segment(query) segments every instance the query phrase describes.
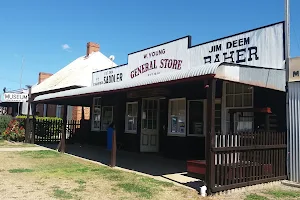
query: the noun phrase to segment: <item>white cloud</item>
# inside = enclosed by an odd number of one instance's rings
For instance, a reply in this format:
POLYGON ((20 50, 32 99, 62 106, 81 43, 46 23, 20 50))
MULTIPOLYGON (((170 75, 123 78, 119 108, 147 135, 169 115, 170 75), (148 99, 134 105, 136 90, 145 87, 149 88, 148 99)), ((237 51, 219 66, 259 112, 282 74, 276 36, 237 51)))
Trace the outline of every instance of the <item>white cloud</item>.
POLYGON ((68 44, 65 44, 61 45, 62 49, 66 51, 70 51, 71 49, 71 48, 68 44))

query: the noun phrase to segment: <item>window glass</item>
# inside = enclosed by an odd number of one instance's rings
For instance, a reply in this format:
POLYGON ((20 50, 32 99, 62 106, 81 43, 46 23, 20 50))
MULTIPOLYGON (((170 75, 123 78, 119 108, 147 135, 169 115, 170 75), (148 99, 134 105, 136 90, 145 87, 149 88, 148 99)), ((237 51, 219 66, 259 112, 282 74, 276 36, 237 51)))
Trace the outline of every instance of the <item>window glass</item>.
POLYGON ((126 105, 126 119, 125 126, 126 132, 129 132, 136 133, 137 127, 137 123, 138 107, 138 103, 136 102, 128 102, 126 105))
POLYGON ((99 97, 95 98, 93 100, 92 120, 92 130, 95 131, 100 131, 100 127, 101 111, 101 98, 99 97))
POLYGON ((189 133, 187 134, 192 135, 203 135, 204 133, 204 102, 199 100, 195 101, 189 101, 189 133))
POLYGON ((102 131, 106 131, 109 125, 112 123, 113 119, 113 107, 111 106, 103 106, 102 109, 102 116, 101 129, 102 131))
POLYGON ((61 105, 57 105, 56 108, 56 116, 57 118, 61 118, 62 117, 61 114, 62 106, 61 105))
MULTIPOLYGON (((225 88, 226 94, 225 92, 226 98, 226 110, 225 108, 226 116, 226 131, 228 132, 230 129, 230 117, 228 111, 231 108, 252 108, 253 106, 253 87, 248 85, 236 83, 227 82, 225 88)), ((235 113, 234 118, 234 130, 230 130, 233 131, 252 131, 253 123, 253 113, 235 113)))
POLYGON ((221 118, 221 101, 216 101, 215 104, 215 133, 220 133, 221 131, 221 124, 222 126, 221 121, 222 121, 221 118))
POLYGON ((186 127, 186 100, 184 99, 170 99, 169 102, 169 110, 168 129, 169 134, 184 135, 185 135, 186 127))

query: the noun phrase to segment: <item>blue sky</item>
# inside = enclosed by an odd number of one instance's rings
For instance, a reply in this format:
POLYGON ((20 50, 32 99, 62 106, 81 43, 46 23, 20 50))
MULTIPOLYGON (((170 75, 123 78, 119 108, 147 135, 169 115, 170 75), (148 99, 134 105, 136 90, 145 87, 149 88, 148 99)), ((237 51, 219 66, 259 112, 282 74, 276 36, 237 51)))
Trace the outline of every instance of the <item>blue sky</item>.
MULTIPOLYGON (((86 51, 86 43, 92 41, 100 44, 101 51, 105 56, 115 55, 115 63, 120 64, 127 63, 127 54, 142 49, 187 35, 191 35, 193 45, 284 20, 284 0, 251 0, 246 1, 236 0, 156 0, 143 1, 139 0, 91 0, 87 1, 75 0, 11 0, 1 2, 0 11, 0 45, 0 94, 4 86, 11 90, 19 88, 21 66, 22 62, 22 56, 24 56, 24 65, 22 81, 22 87, 26 84, 33 84, 37 82, 39 72, 45 72, 54 73, 78 57, 84 55, 86 51)), ((291 4, 291 57, 300 56, 300 12, 296 10, 300 5, 300 0, 290 0, 291 4)))

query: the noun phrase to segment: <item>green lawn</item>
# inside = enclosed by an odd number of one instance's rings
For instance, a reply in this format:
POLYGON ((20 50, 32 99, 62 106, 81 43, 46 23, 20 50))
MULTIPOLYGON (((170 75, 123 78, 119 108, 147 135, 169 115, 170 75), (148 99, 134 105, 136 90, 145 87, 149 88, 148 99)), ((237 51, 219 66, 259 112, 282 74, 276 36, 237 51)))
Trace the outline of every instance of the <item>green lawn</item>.
POLYGON ((295 190, 289 189, 284 189, 276 188, 269 190, 261 191, 255 194, 251 194, 247 195, 245 200, 265 200, 278 199, 287 200, 300 199, 300 190, 294 189, 295 190))
POLYGON ((14 190, 13 194, 20 198, 26 199, 23 195, 30 195, 30 190, 34 196, 41 195, 46 199, 50 197, 57 199, 126 199, 130 200, 141 199, 168 199, 172 200, 177 199, 201 199, 197 192, 192 190, 176 186, 172 183, 159 181, 158 180, 143 176, 84 161, 65 154, 61 154, 50 150, 44 150, 42 151, 6 152, 0 152, 0 162, 5 161, 4 165, 0 165, 0 176, 7 177, 0 181, 1 188, 6 188, 8 193, 14 190), (5 187, 6 182, 11 183, 5 187), (40 194, 34 194, 41 190, 40 194), (18 189, 17 192, 14 188, 18 189), (4 181, 8 179, 12 180, 4 181))

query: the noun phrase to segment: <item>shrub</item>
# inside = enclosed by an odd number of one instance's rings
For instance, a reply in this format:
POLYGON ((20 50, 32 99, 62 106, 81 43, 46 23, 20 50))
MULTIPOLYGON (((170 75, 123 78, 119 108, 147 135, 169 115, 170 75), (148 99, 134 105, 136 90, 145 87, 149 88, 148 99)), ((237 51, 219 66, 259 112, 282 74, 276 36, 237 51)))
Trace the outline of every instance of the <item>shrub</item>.
POLYGON ((20 141, 18 142, 24 141, 25 137, 25 130, 23 126, 20 126, 20 122, 14 119, 9 122, 8 126, 4 131, 2 134, 2 137, 7 140, 16 141, 20 141))
POLYGON ((11 121, 12 117, 8 115, 1 115, 0 118, 0 134, 4 132, 3 131, 7 128, 10 121, 11 121))
MULTIPOLYGON (((35 118, 38 120, 53 120, 62 121, 62 118, 54 117, 42 117, 36 116, 35 118)), ((16 116, 17 119, 22 119, 26 120, 27 116, 23 115, 16 116)), ((32 119, 34 117, 31 116, 28 118, 32 119)))

